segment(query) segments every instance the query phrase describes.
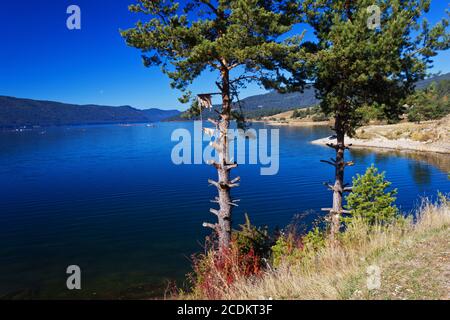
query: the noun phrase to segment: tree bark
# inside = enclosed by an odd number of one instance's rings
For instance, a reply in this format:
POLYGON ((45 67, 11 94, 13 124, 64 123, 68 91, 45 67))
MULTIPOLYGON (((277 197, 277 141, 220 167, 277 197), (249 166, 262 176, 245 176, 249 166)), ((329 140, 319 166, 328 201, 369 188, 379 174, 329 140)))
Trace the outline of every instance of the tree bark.
POLYGON ((218 196, 214 202, 218 203, 219 210, 211 209, 210 211, 217 216, 218 223, 214 225, 205 223, 204 226, 214 228, 218 236, 218 247, 219 251, 229 247, 231 239, 232 221, 232 207, 235 206, 231 197, 231 188, 238 186, 237 182, 239 178, 230 181, 230 171, 238 165, 229 162, 229 147, 228 130, 230 125, 231 111, 230 83, 229 76, 229 68, 223 67, 221 71, 222 108, 219 120, 216 125, 220 135, 215 143, 215 148, 218 154, 218 163, 213 163, 218 172, 218 182, 209 180, 211 184, 215 185, 218 191, 218 196))
POLYGON ((220 134, 219 141, 219 157, 218 180, 221 187, 218 189, 219 197, 219 220, 218 218, 220 232, 219 233, 219 249, 228 248, 231 240, 231 226, 232 220, 230 186, 229 188, 230 180, 229 182, 230 171, 226 167, 229 161, 229 149, 228 132, 230 121, 231 105, 229 81, 229 74, 228 70, 224 68, 222 71, 222 107, 221 120, 219 124, 219 130, 220 134))
POLYGON ((337 138, 337 143, 335 147, 336 152, 335 171, 335 182, 333 186, 333 202, 332 209, 330 212, 330 238, 332 243, 335 244, 337 240, 337 234, 339 233, 340 225, 340 217, 342 213, 343 209, 344 176, 344 172, 345 164, 344 160, 345 146, 344 141, 345 137, 345 133, 341 125, 339 117, 336 117, 336 122, 335 126, 337 138))

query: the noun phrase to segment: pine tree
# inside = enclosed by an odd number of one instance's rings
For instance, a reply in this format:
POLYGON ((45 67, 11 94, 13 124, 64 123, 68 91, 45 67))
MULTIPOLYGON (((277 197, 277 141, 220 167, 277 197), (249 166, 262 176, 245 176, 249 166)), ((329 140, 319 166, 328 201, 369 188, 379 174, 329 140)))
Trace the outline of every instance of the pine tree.
POLYGON ((449 85, 450 81, 444 80, 438 83, 433 82, 425 89, 416 91, 414 94, 407 98, 406 103, 411 107, 408 111, 408 121, 420 123, 421 121, 432 120, 441 118, 450 113, 450 103, 448 99, 449 85))
POLYGON ((309 52, 307 60, 313 75, 312 81, 320 99, 323 112, 334 116, 334 128, 336 142, 327 145, 335 151, 335 158, 323 161, 333 166, 335 171, 335 182, 326 184, 333 192, 333 207, 325 210, 329 211, 331 224, 330 231, 333 243, 340 226, 340 217, 343 212, 343 193, 351 191, 351 187, 344 185, 344 168, 354 163, 344 161, 344 151, 350 147, 345 144, 345 135, 352 136, 364 118, 363 111, 365 106, 376 106, 384 117, 391 120, 397 119, 404 111, 401 103, 414 89, 414 83, 424 78, 426 71, 437 51, 449 49, 449 35, 446 31, 448 23, 445 19, 433 27, 429 26, 423 16, 429 9, 430 1, 422 0, 399 1, 345 0, 303 0, 301 4, 304 19, 313 29, 316 40, 302 44, 309 52), (380 24, 375 26, 377 11, 374 4, 380 9, 380 24))
POLYGON ((385 172, 378 173, 378 169, 373 165, 367 169, 364 175, 357 174, 357 176, 353 178, 352 192, 346 197, 347 203, 347 208, 349 211, 350 217, 343 218, 344 222, 351 222, 352 218, 357 217, 361 218, 370 225, 390 223, 394 220, 398 213, 398 209, 394 204, 396 199, 397 189, 389 190, 391 183, 385 179, 385 172))
POLYGON ((142 51, 144 64, 148 66, 161 66, 163 71, 172 81, 172 87, 183 91, 183 97, 179 100, 186 103, 191 99, 190 84, 205 71, 216 72, 219 79, 216 83, 222 100, 217 119, 209 119, 220 134, 215 143, 215 148, 218 154, 218 162, 211 163, 218 171, 218 181, 208 180, 217 188, 218 196, 214 201, 220 208, 209 210, 217 216, 218 223, 204 223, 204 227, 209 227, 217 232, 219 240, 219 248, 228 247, 231 239, 232 221, 232 207, 237 205, 231 198, 230 189, 238 186, 239 177, 231 179, 230 171, 237 167, 237 163, 230 163, 228 156, 229 143, 227 133, 231 122, 236 113, 232 112, 232 101, 239 91, 249 80, 262 84, 270 77, 270 71, 275 71, 279 66, 276 57, 285 56, 290 47, 278 40, 279 36, 290 30, 295 17, 293 13, 296 8, 295 1, 239 0, 189 0, 182 2, 170 0, 140 0, 138 4, 130 6, 130 11, 150 16, 150 20, 146 22, 139 21, 134 28, 121 32, 127 44, 142 51))

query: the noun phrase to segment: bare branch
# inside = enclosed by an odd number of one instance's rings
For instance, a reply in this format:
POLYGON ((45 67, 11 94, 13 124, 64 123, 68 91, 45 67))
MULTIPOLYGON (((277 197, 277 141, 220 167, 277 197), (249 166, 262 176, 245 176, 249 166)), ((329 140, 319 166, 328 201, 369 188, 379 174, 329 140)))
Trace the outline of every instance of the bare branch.
POLYGON ((334 162, 333 162, 326 160, 320 160, 320 162, 326 163, 331 165, 335 167, 336 167, 336 163, 334 162))
POLYGON ((220 70, 220 65, 217 64, 212 62, 209 62, 209 65, 214 68, 218 70, 220 70))
POLYGON ((208 118, 208 121, 213 124, 217 127, 219 125, 218 121, 214 120, 215 119, 208 118))
POLYGON ((223 87, 219 82, 215 82, 216 86, 218 87, 220 91, 223 91, 223 87))
POLYGON ((211 4, 209 0, 200 0, 200 2, 207 6, 214 14, 218 16, 219 14, 218 9, 211 4))
POLYGON ((219 183, 211 179, 208 179, 208 183, 211 185, 213 185, 217 187, 218 188, 220 188, 221 187, 219 183))
POLYGON ((331 148, 336 149, 340 148, 337 146, 339 145, 336 145, 332 143, 327 143, 326 145, 331 148))
POLYGON ((230 181, 232 184, 237 182, 240 181, 241 178, 239 176, 230 181))
POLYGON ((245 80, 258 80, 260 79, 256 76, 247 75, 245 76, 243 75, 239 77, 230 81, 230 84, 235 84, 233 83, 239 82, 245 80))
POLYGON ((322 183, 330 190, 334 191, 335 190, 334 186, 327 182, 322 183))
POLYGON ((219 216, 220 214, 220 212, 218 210, 214 209, 211 208, 210 211, 210 213, 215 214, 213 215, 219 216))
POLYGON ((235 68, 241 64, 239 63, 236 63, 232 64, 228 66, 228 70, 231 70, 235 68))
POLYGON ((238 167, 238 164, 234 163, 234 164, 225 165, 224 168, 225 170, 230 171, 230 170, 238 167))
POLYGON ((210 228, 216 231, 217 231, 218 227, 219 227, 218 224, 213 224, 205 222, 203 223, 203 227, 210 228))

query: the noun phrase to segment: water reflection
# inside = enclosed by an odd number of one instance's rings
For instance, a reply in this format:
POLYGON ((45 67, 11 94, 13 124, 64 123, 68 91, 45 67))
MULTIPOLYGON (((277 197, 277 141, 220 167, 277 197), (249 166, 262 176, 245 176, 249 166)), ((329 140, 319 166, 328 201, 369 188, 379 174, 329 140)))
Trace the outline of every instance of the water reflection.
POLYGON ((401 157, 415 160, 418 162, 412 162, 410 166, 412 176, 419 177, 417 182, 421 181, 421 183, 430 183, 430 177, 431 173, 430 164, 445 173, 450 173, 450 156, 446 154, 419 152, 394 150, 375 148, 358 148, 354 147, 351 151, 352 156, 356 162, 366 162, 373 155, 375 163, 384 163, 394 157, 401 157))
POLYGON ((432 173, 430 168, 428 164, 425 164, 421 162, 414 162, 409 164, 409 166, 412 177, 416 184, 423 186, 425 185, 429 185, 431 182, 431 177, 432 173))

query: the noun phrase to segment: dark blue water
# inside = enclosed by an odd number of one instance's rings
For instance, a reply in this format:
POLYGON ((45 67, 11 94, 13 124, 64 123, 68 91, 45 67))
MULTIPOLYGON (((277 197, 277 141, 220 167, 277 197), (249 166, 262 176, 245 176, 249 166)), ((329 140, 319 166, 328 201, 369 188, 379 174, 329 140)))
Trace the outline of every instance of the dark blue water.
MULTIPOLYGON (((181 127, 192 129, 192 123, 161 123, 154 127, 138 126, 97 126, 42 129, 25 132, 0 132, 0 296, 47 298, 83 297, 90 298, 143 297, 159 294, 169 280, 177 280, 180 286, 190 266, 189 255, 202 249, 201 244, 208 231, 200 225, 205 221, 214 221, 209 202, 215 195, 215 188, 208 186, 207 179, 216 177, 215 169, 207 165, 173 165, 171 159, 171 150, 175 143, 170 140, 172 130, 181 127), (82 271, 82 290, 77 292, 68 291, 65 286, 67 265, 78 264, 82 271)), ((287 225, 295 214, 330 206, 331 195, 321 183, 333 178, 332 168, 318 160, 333 157, 333 149, 310 144, 309 141, 326 136, 330 132, 325 128, 300 128, 280 127, 280 169, 278 175, 261 177, 259 165, 241 165, 234 173, 242 177, 241 186, 233 190, 233 197, 241 199, 240 206, 234 212, 234 225, 242 222, 244 213, 248 213, 253 223, 273 227, 287 225)), ((450 182, 447 177, 450 166, 448 157, 438 155, 354 150, 349 155, 357 164, 347 170, 347 180, 356 173, 361 173, 372 163, 376 164, 399 191, 397 204, 405 211, 412 210, 421 196, 435 196, 438 190, 450 192, 450 182)))

